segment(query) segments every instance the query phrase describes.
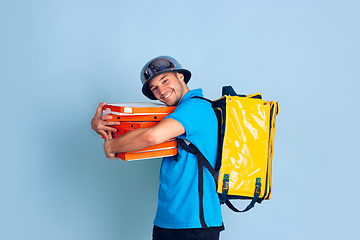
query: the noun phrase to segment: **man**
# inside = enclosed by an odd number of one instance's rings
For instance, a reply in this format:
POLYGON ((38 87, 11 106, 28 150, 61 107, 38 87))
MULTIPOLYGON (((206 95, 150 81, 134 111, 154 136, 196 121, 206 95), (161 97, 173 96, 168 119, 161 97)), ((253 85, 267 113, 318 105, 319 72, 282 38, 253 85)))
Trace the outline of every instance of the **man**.
MULTIPOLYGON (((191 77, 191 72, 185 69, 174 58, 166 56, 162 56, 153 59, 146 64, 141 71, 142 89, 143 94, 152 100, 158 100, 169 106, 177 106, 173 112, 153 127, 136 129, 125 134, 121 137, 113 139, 111 132, 116 130, 110 126, 117 123, 104 121, 110 117, 101 115, 101 110, 105 103, 100 104, 92 121, 92 128, 97 132, 104 135, 107 140, 104 144, 104 150, 107 158, 114 159, 116 153, 139 150, 152 145, 158 144, 175 137, 185 139, 193 143, 209 161, 214 168, 217 151, 217 120, 210 103, 204 100, 191 97, 196 96, 203 97, 201 89, 189 90, 187 84, 191 77)), ((158 206, 154 223, 153 240, 164 239, 168 240, 177 239, 206 239, 211 240, 219 239, 219 233, 223 229, 221 211, 214 180, 209 171, 204 168, 203 185, 203 203, 199 201, 197 157, 178 146, 178 154, 173 157, 165 157, 162 162, 160 173, 160 184, 158 196, 158 206)))

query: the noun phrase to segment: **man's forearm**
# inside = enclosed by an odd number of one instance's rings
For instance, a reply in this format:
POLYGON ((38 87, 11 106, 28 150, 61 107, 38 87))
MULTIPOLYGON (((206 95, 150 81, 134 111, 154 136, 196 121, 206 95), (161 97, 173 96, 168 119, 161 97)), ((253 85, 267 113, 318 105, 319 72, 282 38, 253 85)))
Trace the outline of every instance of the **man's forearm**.
POLYGON ((152 130, 149 128, 140 128, 131 131, 127 133, 120 137, 111 140, 110 139, 108 143, 105 143, 104 150, 109 153, 116 153, 125 152, 136 151, 156 144, 151 138, 149 132, 152 130))
POLYGON ((127 133, 120 137, 106 141, 104 145, 104 149, 107 155, 110 155, 116 153, 135 151, 157 144, 161 143, 172 138, 174 138, 184 133, 185 131, 184 127, 177 121, 169 118, 163 120, 155 126, 148 128, 139 128, 131 131, 127 133))

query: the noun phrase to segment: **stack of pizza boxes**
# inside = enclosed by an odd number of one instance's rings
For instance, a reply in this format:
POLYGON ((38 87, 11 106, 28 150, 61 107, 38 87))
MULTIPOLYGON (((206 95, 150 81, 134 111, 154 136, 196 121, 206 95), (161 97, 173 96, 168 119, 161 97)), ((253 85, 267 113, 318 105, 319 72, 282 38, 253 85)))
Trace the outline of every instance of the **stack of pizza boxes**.
MULTIPOLYGON (((128 132, 138 128, 144 128, 151 127, 159 123, 166 116, 174 111, 175 107, 169 107, 163 104, 146 102, 140 102, 136 103, 122 103, 108 104, 103 107, 103 114, 111 116, 113 118, 107 121, 119 121, 120 125, 111 126, 118 130, 112 134, 114 138, 118 137, 128 132)), ((131 152, 117 153, 116 157, 117 157, 125 161, 157 158, 169 156, 173 156, 177 154, 177 143, 175 138, 156 145, 155 145, 136 151, 131 152)))

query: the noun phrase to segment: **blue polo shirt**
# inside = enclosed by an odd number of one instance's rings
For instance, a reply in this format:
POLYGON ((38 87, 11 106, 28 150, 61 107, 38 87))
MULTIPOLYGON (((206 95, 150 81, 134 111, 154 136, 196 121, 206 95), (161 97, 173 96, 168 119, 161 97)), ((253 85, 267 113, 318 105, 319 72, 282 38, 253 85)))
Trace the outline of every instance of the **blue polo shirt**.
MULTIPOLYGON (((187 228, 201 228, 199 204, 198 181, 198 169, 196 156, 187 152, 178 146, 178 153, 176 157, 165 157, 162 162, 160 173, 160 184, 158 198, 158 206, 156 216, 153 224, 162 228, 180 229, 187 228)), ((171 118, 181 123, 185 129, 185 133, 177 137, 187 139, 197 147, 214 167, 216 159, 217 149, 217 120, 210 103, 202 99, 190 98, 193 96, 203 96, 201 88, 190 91, 184 95, 180 103, 173 113, 168 115, 167 118, 171 118)), ((204 200, 203 202, 205 223, 210 227, 218 227, 222 225, 222 218, 220 205, 216 189, 215 181, 209 171, 204 166, 204 200)))

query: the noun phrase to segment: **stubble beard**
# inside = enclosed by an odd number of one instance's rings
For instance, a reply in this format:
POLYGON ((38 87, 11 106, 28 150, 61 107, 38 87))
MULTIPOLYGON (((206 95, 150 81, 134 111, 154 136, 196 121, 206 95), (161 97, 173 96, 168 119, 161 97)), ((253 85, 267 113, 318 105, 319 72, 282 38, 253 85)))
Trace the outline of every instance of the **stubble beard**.
POLYGON ((179 93, 179 95, 177 96, 175 96, 175 100, 173 104, 167 104, 164 102, 167 106, 178 106, 184 94, 184 88, 181 83, 179 78, 176 75, 176 79, 177 78, 179 83, 179 87, 178 89, 174 89, 173 95, 174 94, 179 93))

